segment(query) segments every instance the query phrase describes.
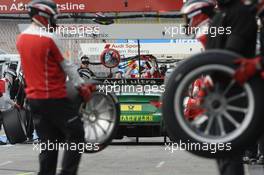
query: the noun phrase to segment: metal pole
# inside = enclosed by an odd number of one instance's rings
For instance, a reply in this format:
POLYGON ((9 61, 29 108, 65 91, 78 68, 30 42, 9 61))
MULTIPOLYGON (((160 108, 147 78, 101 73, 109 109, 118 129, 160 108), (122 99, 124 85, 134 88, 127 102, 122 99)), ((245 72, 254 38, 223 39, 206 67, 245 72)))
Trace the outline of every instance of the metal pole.
POLYGON ((138 57, 139 69, 139 78, 141 78, 141 69, 140 64, 141 66, 141 61, 140 56, 141 58, 140 45, 140 40, 139 39, 137 40, 138 46, 138 55, 139 59, 138 57))

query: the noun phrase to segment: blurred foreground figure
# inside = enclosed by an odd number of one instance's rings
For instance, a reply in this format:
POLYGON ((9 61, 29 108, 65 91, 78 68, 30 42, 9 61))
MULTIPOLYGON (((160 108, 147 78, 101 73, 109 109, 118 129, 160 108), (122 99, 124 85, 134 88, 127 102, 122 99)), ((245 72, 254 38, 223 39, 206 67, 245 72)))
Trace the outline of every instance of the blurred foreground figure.
MULTIPOLYGON (((227 32, 214 34, 210 33, 206 36, 208 36, 206 45, 206 49, 223 49, 232 51, 241 55, 246 58, 254 58, 256 51, 256 41, 257 25, 255 17, 255 13, 251 11, 249 7, 245 5, 239 0, 217 0, 218 4, 219 11, 212 20, 210 27, 211 28, 213 27, 217 29, 222 28, 227 32), (228 32, 227 30, 228 29, 232 32, 228 32)), ((219 169, 221 175, 243 175, 244 173, 243 161, 242 158, 243 154, 242 152, 237 155, 233 156, 229 158, 218 159, 217 162, 219 169)))
POLYGON ((54 32, 56 31, 56 18, 58 14, 57 5, 51 0, 33 0, 28 6, 29 14, 32 20, 32 24, 21 34, 17 37, 17 48, 21 57, 21 61, 26 83, 26 95, 33 114, 34 122, 37 133, 41 141, 41 152, 39 156, 40 168, 38 175, 55 175, 57 166, 58 152, 59 147, 57 145, 62 142, 71 145, 75 145, 76 150, 66 148, 63 157, 61 175, 77 175, 78 167, 81 157, 81 155, 78 150, 78 144, 84 143, 84 133, 83 124, 78 114, 78 110, 67 97, 66 88, 66 76, 68 76, 70 81, 74 79, 74 85, 79 91, 80 96, 82 96, 84 101, 88 101, 90 97, 91 93, 94 89, 94 85, 84 85, 82 81, 77 73, 75 68, 66 61, 63 56, 64 52, 59 41, 54 32), (53 149, 48 148, 48 143, 53 145, 53 149))

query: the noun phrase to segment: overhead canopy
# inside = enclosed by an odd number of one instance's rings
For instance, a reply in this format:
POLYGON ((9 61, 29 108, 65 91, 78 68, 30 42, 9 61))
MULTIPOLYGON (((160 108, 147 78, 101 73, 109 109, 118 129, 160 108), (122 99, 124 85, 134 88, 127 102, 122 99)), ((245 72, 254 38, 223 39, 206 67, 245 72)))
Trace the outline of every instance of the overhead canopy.
MULTIPOLYGON (((159 12, 174 11, 178 11, 181 7, 184 1, 180 0, 55 0, 58 4, 59 10, 60 8, 61 13, 84 13, 105 12, 159 12)), ((15 14, 26 13, 26 4, 32 0, 0 0, 0 14, 15 14)))

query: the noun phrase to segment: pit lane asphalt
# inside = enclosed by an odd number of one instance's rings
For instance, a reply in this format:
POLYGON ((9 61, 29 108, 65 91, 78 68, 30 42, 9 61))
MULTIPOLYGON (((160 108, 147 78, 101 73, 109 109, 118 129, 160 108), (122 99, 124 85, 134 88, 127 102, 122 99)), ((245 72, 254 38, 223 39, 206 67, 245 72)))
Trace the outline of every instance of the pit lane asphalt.
MULTIPOLYGON (((121 143, 116 143, 110 146, 100 153, 92 154, 85 154, 83 155, 79 170, 79 175, 217 175, 217 173, 215 161, 207 159, 203 159, 192 155, 184 151, 177 151, 172 153, 165 149, 164 143, 161 143, 163 139, 161 138, 149 139, 141 138, 139 142, 145 142, 138 145, 128 143, 131 139, 122 140, 121 143), (145 143, 146 140, 149 143, 145 143)), ((21 144, 13 146, 10 145, 0 146, 0 175, 30 175, 37 174, 38 166, 38 152, 33 150, 33 144, 21 144)), ((256 171, 251 175, 259 175, 259 173, 263 174, 263 167, 259 166, 251 166, 250 172, 256 171)), ((60 164, 58 164, 58 172, 60 168, 60 164)), ((60 161, 61 159, 61 153, 60 155, 60 161)), ((248 171, 246 175, 249 175, 248 171)))

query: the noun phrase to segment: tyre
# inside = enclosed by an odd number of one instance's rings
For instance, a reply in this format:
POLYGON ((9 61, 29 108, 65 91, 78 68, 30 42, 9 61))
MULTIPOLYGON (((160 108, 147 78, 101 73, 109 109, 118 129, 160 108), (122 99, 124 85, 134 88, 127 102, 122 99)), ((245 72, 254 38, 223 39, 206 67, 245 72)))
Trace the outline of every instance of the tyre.
POLYGON ((210 51, 195 55, 181 63, 174 71, 169 78, 166 87, 163 98, 163 106, 162 111, 166 128, 170 138, 174 142, 173 146, 178 148, 184 149, 199 156, 210 158, 224 157, 241 152, 250 145, 255 143, 263 131, 263 106, 261 105, 263 97, 263 80, 257 76, 253 78, 242 86, 237 84, 232 78, 236 67, 234 60, 241 57, 231 52, 216 50, 210 51), (185 113, 186 109, 185 99, 190 97, 189 89, 196 80, 205 77, 210 79, 210 85, 203 86, 202 91, 205 95, 199 99, 199 103, 193 106, 193 109, 199 109, 199 113, 192 119, 187 118, 185 113))
POLYGON ((91 100, 87 103, 82 104, 80 111, 84 125, 85 136, 85 140, 87 144, 91 145, 93 146, 85 150, 86 153, 95 153, 101 151, 107 147, 110 143, 116 136, 117 131, 119 123, 120 113, 120 106, 116 97, 112 94, 108 94, 97 92, 92 94, 91 100))
POLYGON ((33 138, 34 126, 33 121, 33 117, 29 106, 28 107, 27 103, 23 109, 24 113, 25 111, 25 115, 21 115, 21 119, 24 124, 24 125, 26 129, 27 137, 28 139, 32 139, 33 138))
POLYGON ((3 122, 4 130, 6 134, 7 138, 11 144, 21 143, 27 140, 27 136, 25 124, 22 119, 23 117, 24 119, 26 114, 24 110, 20 110, 16 108, 12 108, 8 110, 1 113, 1 114, 3 117, 3 122))

